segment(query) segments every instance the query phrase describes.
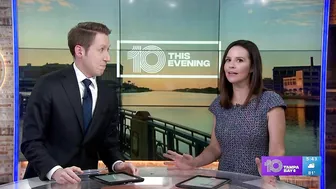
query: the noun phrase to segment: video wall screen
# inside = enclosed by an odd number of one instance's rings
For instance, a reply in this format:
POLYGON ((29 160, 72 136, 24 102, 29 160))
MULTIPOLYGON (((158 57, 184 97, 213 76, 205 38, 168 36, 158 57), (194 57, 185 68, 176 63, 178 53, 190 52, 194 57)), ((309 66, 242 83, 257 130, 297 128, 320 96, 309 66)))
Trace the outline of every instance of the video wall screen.
MULTIPOLYGON (((218 94, 218 80, 219 66, 224 52, 228 44, 239 39, 252 40, 260 49, 263 61, 263 79, 265 87, 281 94, 288 106, 286 110, 286 155, 313 156, 319 155, 319 106, 321 59, 321 37, 323 2, 319 0, 275 1, 227 0, 195 0, 173 1, 141 0, 104 0, 96 1, 84 0, 80 2, 67 0, 61 1, 46 1, 49 3, 20 1, 19 6, 19 43, 20 73, 21 117, 25 116, 25 106, 36 80, 42 75, 71 64, 73 60, 67 47, 67 31, 76 24, 83 21, 95 21, 105 23, 112 31, 110 36, 111 48, 111 60, 103 77, 107 82, 118 83, 121 99, 121 109, 128 111, 148 111, 152 117, 159 119, 161 124, 167 123, 193 129, 205 135, 210 135, 213 124, 213 115, 208 111, 208 107, 218 94)), ((180 152, 189 152, 189 147, 184 147, 180 152)), ((131 124, 131 120, 126 120, 126 124, 131 124)))

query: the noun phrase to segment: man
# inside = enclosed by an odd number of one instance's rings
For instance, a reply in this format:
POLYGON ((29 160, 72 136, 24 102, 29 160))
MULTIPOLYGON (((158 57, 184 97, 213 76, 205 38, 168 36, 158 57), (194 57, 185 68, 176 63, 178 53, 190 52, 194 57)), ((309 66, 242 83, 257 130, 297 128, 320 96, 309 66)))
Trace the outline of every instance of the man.
POLYGON ((61 184, 78 183, 81 179, 76 175, 83 173, 81 169, 96 169, 98 164, 98 158, 101 158, 110 171, 121 172, 127 172, 131 174, 137 174, 137 170, 132 164, 123 162, 119 150, 119 146, 117 126, 118 121, 118 108, 116 92, 103 84, 97 77, 102 75, 110 58, 109 51, 110 45, 108 35, 112 32, 104 25, 99 23, 89 22, 79 24, 70 30, 68 34, 68 45, 71 53, 74 58, 74 63, 70 66, 64 69, 41 77, 35 86, 28 103, 27 110, 27 114, 24 121, 21 151, 29 162, 25 174, 24 178, 29 178, 37 176, 42 180, 52 179, 61 184))

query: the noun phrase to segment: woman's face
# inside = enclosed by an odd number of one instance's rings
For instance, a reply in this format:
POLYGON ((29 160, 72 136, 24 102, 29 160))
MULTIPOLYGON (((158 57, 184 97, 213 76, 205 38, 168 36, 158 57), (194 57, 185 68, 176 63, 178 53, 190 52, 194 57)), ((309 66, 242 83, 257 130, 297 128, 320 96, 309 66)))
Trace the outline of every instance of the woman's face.
POLYGON ((248 51, 244 48, 240 46, 233 46, 229 51, 226 57, 225 58, 225 62, 224 67, 225 75, 228 81, 233 84, 249 84, 249 79, 251 71, 251 62, 250 60, 248 51))

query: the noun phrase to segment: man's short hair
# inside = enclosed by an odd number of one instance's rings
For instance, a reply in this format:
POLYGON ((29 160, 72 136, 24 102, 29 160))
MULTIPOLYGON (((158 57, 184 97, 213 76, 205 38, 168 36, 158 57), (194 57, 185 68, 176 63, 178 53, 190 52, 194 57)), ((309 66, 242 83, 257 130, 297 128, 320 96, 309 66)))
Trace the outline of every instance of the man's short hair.
POLYGON ((82 22, 80 23, 79 23, 69 31, 68 36, 68 46, 73 57, 75 57, 75 45, 79 45, 83 46, 86 51, 88 50, 92 43, 97 33, 102 33, 108 35, 111 33, 111 30, 105 25, 101 23, 91 22, 82 22))

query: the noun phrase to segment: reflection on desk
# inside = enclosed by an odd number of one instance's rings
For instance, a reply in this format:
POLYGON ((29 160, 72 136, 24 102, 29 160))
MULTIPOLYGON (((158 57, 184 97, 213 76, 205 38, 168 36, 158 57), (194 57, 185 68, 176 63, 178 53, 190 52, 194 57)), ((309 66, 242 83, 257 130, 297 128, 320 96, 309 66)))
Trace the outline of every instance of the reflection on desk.
MULTIPOLYGON (((222 186, 221 188, 226 189, 260 189, 260 185, 266 188, 274 189, 268 186, 263 184, 261 178, 256 176, 236 173, 204 169, 186 170, 168 169, 165 167, 139 167, 139 175, 145 179, 143 183, 136 183, 123 185, 113 186, 109 186, 99 182, 95 180, 92 180, 87 177, 83 177, 81 182, 76 185, 60 185, 52 181, 40 181, 36 176, 36 178, 21 180, 16 183, 11 183, 3 185, 0 185, 0 189, 11 189, 15 188, 22 189, 29 189, 33 188, 40 189, 65 189, 69 188, 74 189, 98 189, 102 188, 107 189, 119 188, 138 189, 162 188, 166 189, 175 188, 175 184, 187 179, 196 175, 200 175, 213 176, 232 179, 232 181, 230 184, 222 186)), ((301 189, 301 187, 295 187, 293 184, 293 189, 301 189)), ((278 184, 280 186, 284 184, 281 180, 278 184)))

